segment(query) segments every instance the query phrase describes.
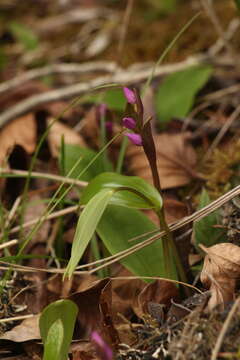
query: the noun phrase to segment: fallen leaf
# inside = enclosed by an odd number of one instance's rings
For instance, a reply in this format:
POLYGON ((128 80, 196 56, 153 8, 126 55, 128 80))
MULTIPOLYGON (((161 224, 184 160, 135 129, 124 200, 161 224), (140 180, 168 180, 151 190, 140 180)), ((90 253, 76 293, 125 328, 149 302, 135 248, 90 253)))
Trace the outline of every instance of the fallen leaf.
POLYGON ((62 138, 64 135, 64 142, 67 144, 79 145, 80 146, 86 147, 86 144, 82 137, 75 131, 66 125, 58 121, 54 121, 54 119, 50 118, 49 118, 47 122, 49 126, 53 121, 52 127, 51 125, 48 136, 48 142, 51 154, 53 157, 57 157, 59 153, 59 151, 61 144, 62 138))
POLYGON ((96 353, 94 347, 92 343, 88 341, 80 341, 82 342, 72 343, 70 349, 72 353, 73 360, 99 360, 99 358, 96 353))
POLYGON ((231 243, 221 243, 207 248, 201 244, 199 246, 206 254, 203 267, 201 274, 201 281, 206 287, 210 288, 211 293, 211 297, 208 304, 209 311, 217 305, 219 305, 223 310, 225 302, 226 303, 233 300, 235 296, 235 290, 236 280, 240 278, 240 247, 231 243))
POLYGON ((100 298, 103 290, 110 280, 107 278, 96 282, 88 288, 80 292, 73 294, 67 298, 76 303, 79 308, 78 319, 81 329, 83 329, 85 334, 88 336, 92 330, 97 330, 101 332, 102 328, 102 318, 100 310, 100 298))
MULTIPOLYGON (((145 286, 138 296, 136 305, 134 309, 137 315, 141 318, 145 315, 150 313, 150 315, 154 315, 151 311, 155 309, 153 304, 159 304, 163 307, 169 307, 171 303, 171 299, 178 297, 178 291, 176 285, 171 282, 162 280, 157 280, 145 286), (149 303, 151 304, 149 307, 149 303)), ((155 313, 155 318, 158 316, 155 313)))
MULTIPOLYGON (((28 222, 37 218, 41 218, 46 211, 46 204, 42 198, 37 194, 28 194, 28 201, 27 201, 24 214, 24 219, 23 217, 24 222, 28 222)), ((50 229, 50 222, 48 221, 44 221, 38 229, 33 235, 31 238, 31 242, 27 245, 25 251, 30 249, 36 243, 42 243, 46 244, 48 237, 48 236, 50 229)), ((29 230, 23 230, 25 235, 29 234, 29 230)))
POLYGON ((33 114, 29 114, 15 120, 11 122, 3 128, 0 132, 0 165, 2 166, 6 165, 7 156, 10 154, 15 145, 21 146, 28 154, 32 154, 35 149, 37 138, 37 128, 35 120, 33 114))
POLYGON ((23 342, 42 338, 40 337, 39 326, 39 315, 34 315, 33 317, 23 320, 20 325, 15 326, 14 328, 9 331, 5 332, 4 335, 0 336, 0 340, 8 340, 16 342, 23 342))
MULTIPOLYGON (((189 142, 190 136, 190 132, 186 133, 179 133, 175 134, 163 133, 154 137, 157 155, 157 164, 159 172, 161 185, 162 189, 167 189, 187 185, 196 174, 194 170, 197 160, 195 152, 192 146, 189 142)), ((139 176, 150 182, 152 182, 151 170, 150 170, 148 162, 144 153, 143 149, 132 144, 130 144, 128 148, 126 161, 129 169, 132 174, 139 176)))

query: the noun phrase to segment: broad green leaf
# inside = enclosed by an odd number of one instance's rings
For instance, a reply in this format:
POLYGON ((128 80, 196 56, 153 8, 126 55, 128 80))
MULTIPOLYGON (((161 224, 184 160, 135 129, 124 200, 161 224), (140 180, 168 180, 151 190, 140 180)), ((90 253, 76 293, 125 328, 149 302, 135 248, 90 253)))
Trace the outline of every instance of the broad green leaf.
POLYGON ((15 22, 11 22, 9 26, 10 28, 10 30, 17 40, 24 46, 26 50, 35 50, 38 46, 38 39, 37 37, 30 28, 25 26, 25 25, 15 22))
MULTIPOLYGON (((194 222, 193 228, 195 244, 197 245, 200 243, 208 247, 213 245, 220 240, 222 240, 221 237, 223 233, 222 229, 212 227, 220 222, 219 221, 219 215, 217 211, 214 212, 198 221, 194 222)), ((200 201, 198 209, 200 209, 204 207, 210 203, 210 199, 208 194, 206 190, 204 189, 203 189, 201 194, 200 201)))
POLYGON ((45 308, 42 313, 39 322, 40 331, 44 346, 44 353, 43 360, 66 360, 68 357, 68 351, 72 338, 76 317, 78 312, 78 308, 76 304, 70 300, 59 300, 53 303, 52 303, 45 308))
POLYGON ((110 89, 108 90, 107 90, 104 96, 103 102, 111 109, 117 110, 119 111, 123 111, 126 104, 126 100, 123 94, 123 90, 121 89, 110 89))
POLYGON ((94 178, 84 190, 81 199, 81 203, 85 204, 97 193, 102 189, 106 189, 106 188, 115 190, 114 194, 110 200, 110 204, 125 206, 135 208, 155 208, 160 209, 162 206, 162 199, 159 193, 153 186, 149 184, 144 180, 138 177, 134 176, 126 176, 115 173, 106 172, 101 174, 94 178), (127 190, 115 191, 126 187, 132 189, 132 191, 136 191, 137 193, 132 192, 127 190), (139 194, 142 194, 143 197, 140 197, 139 194))
MULTIPOLYGON (((109 109, 113 109, 119 111, 123 111, 126 104, 126 100, 123 94, 123 93, 122 89, 116 88, 118 89, 111 89, 107 90, 103 96, 101 98, 101 103, 105 103, 109 109)), ((87 100, 94 103, 99 103, 99 94, 95 95, 91 95, 87 97, 87 100)))
POLYGON ((240 9, 240 0, 235 0, 235 3, 238 9, 239 11, 240 9))
MULTIPOLYGON (((157 229, 156 225, 149 220, 148 217, 141 212, 137 210, 114 205, 109 205, 105 211, 97 227, 97 232, 106 247, 111 254, 115 254, 123 250, 127 249, 140 242, 146 239, 146 237, 136 241, 129 242, 129 240, 143 234, 157 229)), ((162 248, 162 241, 159 239, 150 245, 121 260, 122 264, 134 274, 137 276, 165 276, 163 255, 162 248)))
POLYGON ((156 100, 156 105, 157 113, 160 125, 165 123, 169 121, 175 117, 183 117, 187 116, 193 105, 195 96, 200 89, 205 85, 212 73, 212 68, 209 66, 202 66, 193 66, 185 70, 174 73, 169 75, 164 79, 157 92, 155 100, 156 100))
POLYGON ((113 195, 114 191, 110 189, 103 189, 97 193, 91 199, 87 204, 81 214, 78 221, 76 230, 72 245, 71 256, 64 275, 65 276, 71 277, 88 244, 92 237, 101 218, 103 213, 107 206, 110 200, 113 195))
MULTIPOLYGON (((96 152, 92 150, 74 145, 65 144, 64 149, 65 147, 64 154, 65 159, 64 164, 64 168, 67 175, 81 157, 82 159, 71 174, 71 178, 78 178, 78 176, 89 163, 96 155, 96 152)), ((82 175, 79 179, 81 180, 88 181, 104 171, 104 165, 102 157, 100 155, 93 163, 82 175)), ((108 166, 111 166, 110 161, 108 166)))
POLYGON ((64 332, 62 320, 58 319, 50 326, 44 347, 44 355, 43 360, 56 360, 61 359, 61 347, 63 342, 64 336, 64 332))

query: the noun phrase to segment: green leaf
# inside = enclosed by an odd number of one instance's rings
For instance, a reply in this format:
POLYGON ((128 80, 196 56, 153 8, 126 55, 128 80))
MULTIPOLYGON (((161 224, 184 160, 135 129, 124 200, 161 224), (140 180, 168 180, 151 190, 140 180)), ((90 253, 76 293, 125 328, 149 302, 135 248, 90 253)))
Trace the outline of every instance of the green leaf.
MULTIPOLYGON (((78 178, 78 176, 96 155, 96 152, 92 150, 74 145, 65 144, 64 149, 65 158, 64 163, 65 174, 69 173, 79 159, 79 158, 83 158, 82 159, 71 174, 71 178, 78 178)), ((101 155, 93 163, 82 175, 79 179, 85 181, 89 181, 96 176, 104 171, 104 165, 103 160, 101 155)), ((109 161, 108 164, 111 168, 111 164, 109 161)), ((59 161, 62 162, 62 159, 59 161)))
MULTIPOLYGON (((213 245, 220 240, 222 235, 223 235, 223 230, 218 228, 214 228, 213 226, 218 224, 219 222, 219 215, 217 211, 214 212, 198 221, 194 222, 193 228, 195 244, 197 245, 200 243, 208 247, 213 245)), ((200 209, 204 207, 210 203, 210 199, 208 194, 206 190, 204 189, 203 189, 201 194, 200 201, 198 209, 200 209)))
POLYGON ((157 113, 159 120, 160 124, 166 123, 175 117, 184 117, 188 114, 192 107, 194 102, 194 99, 198 91, 205 85, 212 73, 212 68, 209 66, 193 66, 185 70, 174 73, 169 75, 165 78, 160 86, 156 95, 156 105, 157 113))
POLYGON ((10 28, 10 30, 17 40, 24 46, 26 50, 35 50, 38 46, 38 39, 37 37, 30 28, 25 26, 25 25, 15 22, 11 22, 9 26, 10 28))
POLYGON ((138 177, 132 176, 126 176, 114 173, 107 172, 101 174, 94 178, 84 190, 81 199, 81 203, 85 204, 97 193, 102 189, 113 189, 115 190, 114 194, 110 200, 110 204, 113 204, 127 207, 138 208, 153 208, 160 209, 162 206, 162 199, 158 191, 151 185, 142 179, 138 177), (128 188, 132 190, 137 192, 138 194, 134 193, 129 190, 122 190, 122 188, 128 188), (142 197, 138 196, 142 193, 142 197), (122 191, 115 191, 117 190, 121 190, 122 191))
POLYGON ((109 189, 103 189, 94 196, 91 199, 85 207, 80 216, 78 221, 75 235, 73 241, 71 253, 71 257, 67 266, 64 276, 71 277, 88 244, 92 237, 101 218, 103 213, 107 206, 110 200, 113 195, 114 191, 109 189))
POLYGON ((52 303, 45 308, 42 313, 39 321, 40 331, 44 346, 44 353, 43 360, 66 360, 68 357, 68 351, 72 338, 76 317, 78 312, 78 308, 76 304, 69 300, 59 300, 53 303, 52 303))
POLYGON ((240 0, 235 0, 235 3, 238 9, 239 11, 240 9, 240 0))
MULTIPOLYGON (((122 89, 116 88, 118 89, 111 89, 107 90, 101 99, 101 103, 105 103, 108 107, 110 109, 116 110, 119 111, 123 111, 126 104, 126 100, 123 94, 123 93, 122 89)), ((94 103, 99 103, 99 94, 95 94, 97 95, 91 95, 87 97, 87 100, 94 103)))
MULTIPOLYGON (((146 237, 136 241, 130 242, 128 240, 157 229, 156 225, 149 220, 148 217, 141 212, 137 210, 114 205, 109 205, 105 211, 97 227, 97 232, 103 242, 108 250, 112 255, 129 248, 138 243, 146 239, 146 237)), ((166 276, 164 269, 164 263, 162 247, 162 241, 159 239, 150 245, 119 261, 125 266, 125 267, 137 276, 166 276)))

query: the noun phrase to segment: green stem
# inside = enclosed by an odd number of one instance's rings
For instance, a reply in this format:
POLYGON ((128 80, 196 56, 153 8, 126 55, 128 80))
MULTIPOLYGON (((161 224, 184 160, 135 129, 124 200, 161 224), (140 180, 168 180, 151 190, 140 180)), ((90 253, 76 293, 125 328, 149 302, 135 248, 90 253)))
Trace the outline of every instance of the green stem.
MULTIPOLYGON (((175 241, 166 221, 165 216, 164 205, 160 210, 156 212, 158 216, 161 229, 166 231, 166 235, 163 238, 163 246, 164 256, 166 263, 166 270, 167 274, 171 279, 175 279, 174 272, 174 261, 180 278, 182 282, 187 282, 187 278, 184 269, 181 259, 179 255, 175 241)), ((156 156, 152 156, 148 151, 147 146, 144 150, 150 165, 153 181, 155 187, 163 199, 159 175, 158 171, 157 166, 156 156)), ((155 148, 153 137, 152 139, 152 144, 155 148)))
POLYGON ((124 136, 122 141, 120 150, 118 158, 118 160, 116 168, 116 173, 119 173, 120 175, 122 168, 123 164, 126 151, 128 143, 128 138, 125 136, 124 136))

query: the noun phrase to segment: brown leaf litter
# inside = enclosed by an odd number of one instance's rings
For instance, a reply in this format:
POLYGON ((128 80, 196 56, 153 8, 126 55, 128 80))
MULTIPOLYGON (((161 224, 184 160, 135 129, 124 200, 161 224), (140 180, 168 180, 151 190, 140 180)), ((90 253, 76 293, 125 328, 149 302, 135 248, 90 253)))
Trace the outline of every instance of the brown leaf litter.
MULTIPOLYGON (((162 133, 154 137, 157 155, 157 164, 161 182, 161 186, 163 190, 181 186, 188 184, 192 178, 197 177, 197 174, 195 170, 197 159, 195 151, 189 141, 190 139, 190 133, 180 133, 174 134, 166 133, 162 133)), ((150 170, 148 162, 144 153, 143 149, 132 144, 130 144, 127 151, 126 157, 126 161, 130 173, 142 177, 147 181, 152 182, 151 170, 150 170)))
POLYGON ((236 280, 240 278, 240 247, 230 243, 220 243, 207 248, 202 245, 200 247, 206 254, 203 267, 201 274, 201 280, 204 285, 210 289, 211 293, 211 297, 208 303, 208 307, 209 311, 218 305, 223 309, 225 305, 229 302, 234 300, 235 294, 236 280))

